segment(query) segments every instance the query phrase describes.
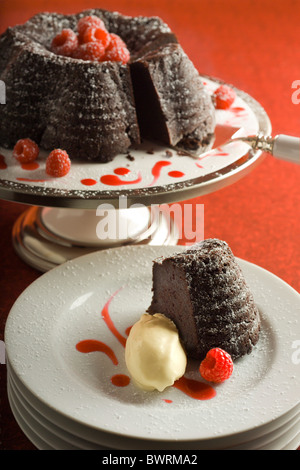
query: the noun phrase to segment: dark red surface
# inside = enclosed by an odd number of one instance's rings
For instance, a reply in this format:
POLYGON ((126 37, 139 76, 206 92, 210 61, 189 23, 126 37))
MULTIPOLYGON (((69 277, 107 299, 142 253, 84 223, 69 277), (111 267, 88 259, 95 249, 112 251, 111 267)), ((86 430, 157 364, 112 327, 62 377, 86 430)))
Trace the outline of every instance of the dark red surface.
MULTIPOLYGON (((0 4, 0 34, 7 26, 25 21, 33 14, 40 11, 76 12, 85 8, 100 7, 118 11, 131 15, 157 15, 162 17, 177 34, 182 45, 201 73, 217 77, 242 89, 259 101, 269 114, 273 128, 273 135, 284 133, 300 136, 300 106, 292 103, 292 83, 300 78, 299 20, 300 14, 300 2, 296 0, 188 0, 184 2, 177 0, 128 0, 91 1, 75 0, 62 2, 57 0, 50 1, 2 0, 0 4)), ((300 194, 299 187, 300 167, 268 157, 249 175, 233 185, 213 194, 191 201, 205 204, 205 237, 217 237, 227 241, 237 256, 259 265, 272 272, 300 291, 299 237, 300 229, 300 194)), ((3 335, 6 318, 13 303, 25 288, 41 274, 24 264, 13 251, 11 240, 13 223, 25 207, 19 204, 0 201, 1 257, 1 297, 0 304, 1 340, 3 335)), ((13 417, 7 402, 6 389, 6 365, 0 365, 1 379, 1 449, 13 450, 35 449, 20 430, 13 417)))

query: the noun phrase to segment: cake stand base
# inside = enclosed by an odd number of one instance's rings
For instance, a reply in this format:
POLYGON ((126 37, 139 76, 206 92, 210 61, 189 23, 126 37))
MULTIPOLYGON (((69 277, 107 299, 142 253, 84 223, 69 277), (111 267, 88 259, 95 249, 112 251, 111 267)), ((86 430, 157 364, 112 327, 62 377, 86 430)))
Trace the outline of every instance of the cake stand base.
POLYGON ((130 244, 165 245, 176 245, 178 241, 178 228, 172 219, 167 217, 154 206, 120 210, 108 211, 104 214, 97 214, 96 210, 73 209, 40 207, 33 206, 24 212, 16 221, 13 228, 12 237, 15 251, 27 264, 43 273, 67 261, 94 251, 130 244))

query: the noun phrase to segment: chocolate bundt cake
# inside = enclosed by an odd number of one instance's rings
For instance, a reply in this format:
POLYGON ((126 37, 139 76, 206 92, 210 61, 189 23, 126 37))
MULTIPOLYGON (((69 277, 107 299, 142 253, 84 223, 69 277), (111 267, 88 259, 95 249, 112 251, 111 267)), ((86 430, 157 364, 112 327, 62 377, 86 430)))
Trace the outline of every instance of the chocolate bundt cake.
POLYGON ((182 50, 170 28, 159 18, 131 17, 100 9, 84 11, 75 15, 65 15, 54 13, 39 13, 23 24, 8 28, 0 38, 0 78, 6 84, 6 105, 0 106, 0 145, 9 148, 14 146, 18 139, 29 137, 45 149, 62 148, 68 152, 70 157, 105 162, 111 160, 116 154, 126 152, 130 146, 140 143, 142 137, 148 135, 167 144, 190 143, 206 144, 214 132, 214 108, 194 67, 182 50), (125 43, 130 53, 130 61, 126 64, 109 61, 98 62, 59 55, 51 51, 51 41, 64 27, 76 31, 78 20, 89 14, 102 19, 108 31, 119 35, 125 43), (148 110, 146 95, 151 87, 157 92, 155 109, 148 110), (163 122, 162 130, 156 123, 163 122), (145 83, 140 82, 145 76, 145 83))
POLYGON ((148 310, 150 314, 161 313, 168 317, 176 324, 184 347, 189 357, 202 360, 211 348, 220 347, 229 353, 233 360, 251 352, 253 347, 259 339, 260 325, 260 317, 253 296, 248 287, 242 272, 231 250, 226 242, 216 239, 208 239, 193 246, 181 253, 154 261, 153 268, 153 300, 148 310))

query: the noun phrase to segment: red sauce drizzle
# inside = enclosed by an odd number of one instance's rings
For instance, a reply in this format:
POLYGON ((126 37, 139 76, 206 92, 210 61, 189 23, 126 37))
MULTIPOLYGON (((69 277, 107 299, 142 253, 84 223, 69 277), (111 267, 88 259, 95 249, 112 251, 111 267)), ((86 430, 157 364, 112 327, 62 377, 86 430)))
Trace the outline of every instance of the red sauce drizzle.
POLYGON ((215 389, 211 386, 205 383, 190 379, 183 376, 175 382, 173 386, 192 398, 199 400, 205 400, 212 399, 216 394, 215 389))
POLYGON ((96 351, 105 353, 112 361, 114 365, 118 365, 118 361, 116 356, 112 349, 109 346, 102 342, 97 340, 91 339, 87 339, 89 340, 83 340, 76 344, 76 349, 80 352, 85 353, 96 352, 96 351))
POLYGON ((171 165, 171 162, 169 161, 160 161, 156 162, 152 169, 152 175, 155 177, 150 185, 151 186, 156 183, 158 179, 160 176, 162 168, 166 166, 171 165))
POLYGON ((121 374, 117 374, 113 376, 112 375, 111 380, 112 384, 119 387, 124 387, 130 384, 130 379, 127 375, 121 374))
POLYGON ((83 185, 90 186, 97 184, 97 181, 95 179, 89 178, 85 178, 87 179, 82 179, 81 182, 83 185))
POLYGON ((167 174, 171 177, 177 178, 182 177, 185 175, 183 172, 179 171, 171 171, 167 174))
POLYGON ((126 328, 125 332, 127 336, 128 336, 132 327, 133 326, 128 326, 130 327, 126 328))
POLYGON ((111 186, 128 185, 132 185, 138 183, 142 181, 142 177, 140 173, 139 173, 137 178, 134 180, 129 181, 127 180, 123 180, 116 175, 103 175, 100 179, 101 183, 111 186))
POLYGON ((246 112, 246 109, 242 107, 233 107, 229 110, 235 114, 240 116, 242 114, 246 112))
POLYGON ((125 175, 129 173, 131 171, 127 168, 121 167, 117 168, 114 171, 115 174, 120 175, 125 175))
POLYGON ((31 162, 29 163, 22 163, 21 166, 23 170, 31 171, 35 170, 39 168, 39 163, 35 162, 31 162))
POLYGON ((224 151, 222 147, 216 147, 218 148, 214 149, 218 151, 218 153, 214 153, 214 156, 228 156, 229 154, 229 153, 224 151))
POLYGON ((163 399, 164 402, 169 404, 173 402, 172 400, 168 399, 163 399))
POLYGON ((229 154, 228 152, 224 152, 222 148, 217 148, 215 149, 201 157, 201 155, 195 163, 197 167, 202 168, 204 167, 199 163, 199 162, 204 159, 209 157, 224 156, 228 156, 229 154), (218 150, 218 152, 214 151, 217 150, 218 150))
POLYGON ((6 164, 4 155, 0 154, 0 170, 5 170, 7 168, 7 164, 6 164))
POLYGON ((18 177, 20 178, 15 178, 19 181, 30 182, 45 182, 48 180, 44 179, 38 179, 24 178, 18 177))
POLYGON ((126 338, 124 337, 119 333, 111 319, 109 312, 109 307, 111 302, 115 296, 119 291, 118 289, 112 296, 111 296, 104 306, 101 313, 104 320, 106 324, 112 333, 117 339, 121 344, 124 348, 126 344, 126 338))

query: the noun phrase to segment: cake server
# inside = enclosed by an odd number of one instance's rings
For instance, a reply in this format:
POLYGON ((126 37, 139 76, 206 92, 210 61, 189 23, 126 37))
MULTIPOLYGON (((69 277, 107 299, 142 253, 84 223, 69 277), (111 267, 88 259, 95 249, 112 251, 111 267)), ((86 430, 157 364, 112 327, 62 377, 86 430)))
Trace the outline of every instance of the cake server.
MULTIPOLYGON (((207 153, 214 149, 214 148, 229 144, 233 142, 240 141, 247 143, 253 150, 266 152, 279 159, 298 164, 300 164, 300 138, 283 134, 279 134, 274 137, 261 134, 247 136, 243 135, 243 128, 241 128, 230 138, 224 139, 223 143, 214 143, 213 148, 200 154, 185 150, 185 154, 195 158, 203 157, 207 153)), ((228 127, 227 133, 230 129, 228 127)))
POLYGON ((227 142, 228 143, 236 141, 242 141, 248 143, 253 150, 260 150, 266 152, 270 154, 276 158, 298 164, 300 164, 300 138, 283 134, 279 134, 274 137, 258 134, 253 136, 234 137, 227 142))

